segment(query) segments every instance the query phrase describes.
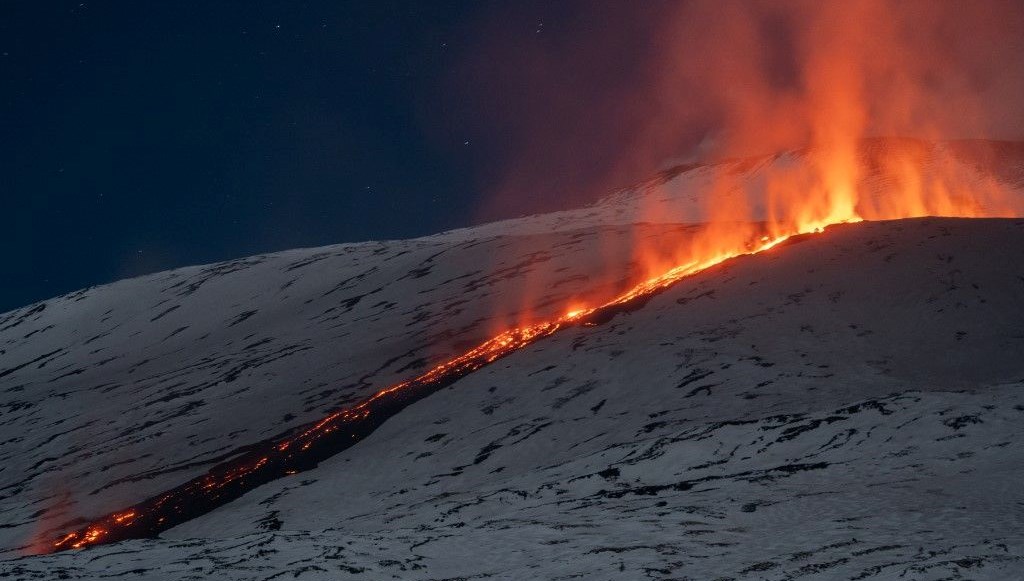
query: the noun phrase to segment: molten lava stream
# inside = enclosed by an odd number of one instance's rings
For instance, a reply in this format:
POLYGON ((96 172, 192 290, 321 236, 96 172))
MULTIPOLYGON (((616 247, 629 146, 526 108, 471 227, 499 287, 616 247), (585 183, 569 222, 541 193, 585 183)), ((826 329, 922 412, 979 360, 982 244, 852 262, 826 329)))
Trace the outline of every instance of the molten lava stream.
POLYGON ((300 428, 292 434, 253 445, 245 454, 210 469, 206 474, 131 507, 107 515, 50 540, 47 544, 50 551, 77 549, 134 538, 151 538, 163 531, 209 512, 270 481, 315 467, 319 462, 344 450, 364 438, 390 417, 412 403, 505 356, 568 327, 601 324, 619 312, 633 308, 682 279, 736 256, 761 252, 786 240, 790 235, 771 237, 761 236, 756 244, 746 244, 731 252, 722 252, 669 269, 661 275, 644 281, 600 306, 576 308, 552 320, 508 330, 412 379, 383 389, 355 406, 333 413, 319 421, 300 428))

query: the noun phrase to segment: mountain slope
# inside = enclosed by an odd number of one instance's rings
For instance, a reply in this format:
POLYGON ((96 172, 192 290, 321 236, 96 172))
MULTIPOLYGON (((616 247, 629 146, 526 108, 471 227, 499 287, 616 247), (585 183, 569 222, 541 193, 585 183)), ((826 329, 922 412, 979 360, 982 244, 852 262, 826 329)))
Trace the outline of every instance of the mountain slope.
MULTIPOLYGON (((888 578, 903 573, 915 578, 1004 576, 1022 567, 1019 422, 1024 411, 1024 221, 924 219, 843 226, 708 270, 598 327, 573 329, 521 351, 406 409, 358 445, 304 473, 271 484, 153 541, 134 541, 82 552, 1 561, 0 575, 93 577, 101 573, 143 577, 336 578, 345 572, 373 577, 678 577, 791 578, 805 575, 888 578)), ((130 504, 201 473, 225 454, 313 419, 488 336, 508 321, 563 312, 583 288, 598 295, 612 293, 636 270, 631 249, 644 239, 686 237, 691 227, 667 224, 627 225, 637 195, 665 195, 665 188, 614 198, 574 216, 540 216, 420 239, 303 250, 163 273, 84 291, 0 316, 1 460, 0 505, 2 545, 14 549, 72 516, 93 516, 130 504)), ((686 172, 667 179, 704 179, 686 172)))

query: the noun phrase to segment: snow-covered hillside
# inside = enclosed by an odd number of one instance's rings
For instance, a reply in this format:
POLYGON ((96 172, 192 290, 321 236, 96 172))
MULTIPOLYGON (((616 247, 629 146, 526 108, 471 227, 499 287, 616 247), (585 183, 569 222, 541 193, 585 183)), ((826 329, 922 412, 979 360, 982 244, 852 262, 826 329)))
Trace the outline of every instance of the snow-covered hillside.
MULTIPOLYGON (((489 366, 400 412, 364 441, 313 469, 263 486, 243 498, 153 539, 47 556, 22 556, 50 528, 127 506, 188 480, 252 444, 299 426, 477 343, 510 322, 562 312, 583 292, 606 296, 636 271, 631 250, 640 240, 685 236, 697 210, 694 194, 720 165, 671 171, 647 187, 617 194, 590 208, 506 221, 415 240, 352 244, 286 252, 172 271, 80 291, 0 316, 0 578, 189 578, 497 578, 1006 579, 1024 570, 1024 430, 1024 220, 923 219, 845 225, 710 269, 600 326, 569 329, 489 366), (637 223, 646 196, 661 196, 681 210, 637 223)), ((983 174, 1019 187, 1019 157, 983 174)), ((762 164, 794 162, 780 155, 728 168, 754 181, 762 164)), ((959 163, 982 163, 960 151, 959 163)))

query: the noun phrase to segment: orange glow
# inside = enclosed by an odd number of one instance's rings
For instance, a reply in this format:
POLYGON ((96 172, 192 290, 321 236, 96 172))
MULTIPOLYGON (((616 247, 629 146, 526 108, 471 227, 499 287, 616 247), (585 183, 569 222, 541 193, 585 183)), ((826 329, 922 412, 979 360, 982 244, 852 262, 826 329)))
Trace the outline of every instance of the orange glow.
POLYGON ((651 186, 635 219, 639 222, 664 222, 664 216, 693 216, 686 220, 706 224, 696 237, 637 238, 634 250, 640 280, 656 277, 682 264, 700 265, 748 251, 750 239, 768 243, 798 234, 817 232, 832 224, 931 216, 958 217, 1014 217, 1024 215, 1024 197, 957 156, 953 145, 939 141, 989 133, 1000 125, 997 110, 1005 110, 1018 100, 995 100, 971 85, 990 72, 999 80, 999 60, 987 61, 980 34, 1012 39, 1019 28, 990 7, 863 0, 836 2, 767 1, 729 2, 700 1, 676 4, 656 31, 657 62, 642 90, 652 92, 623 105, 643 107, 639 146, 622 152, 616 163, 626 168, 659 165, 664 158, 652 158, 651 148, 671 142, 703 116, 720 118, 718 128, 707 138, 710 156, 751 161, 706 166, 707 190, 695 192, 700 207, 693 213, 672 206, 671 182, 651 186), (962 45, 948 42, 945 32, 961 25, 977 32, 962 45), (781 58, 783 64, 766 62, 766 52, 781 58), (915 136, 919 139, 882 139, 877 136, 915 136), (790 153, 750 158, 750 154, 784 152, 790 153))

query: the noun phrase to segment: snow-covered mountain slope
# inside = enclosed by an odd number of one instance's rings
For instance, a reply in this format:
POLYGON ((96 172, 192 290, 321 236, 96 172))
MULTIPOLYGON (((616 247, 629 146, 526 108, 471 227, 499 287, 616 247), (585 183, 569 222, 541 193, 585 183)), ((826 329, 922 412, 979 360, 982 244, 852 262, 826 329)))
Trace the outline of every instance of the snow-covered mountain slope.
MULTIPOLYGON (((569 220, 550 214, 413 240, 299 250, 153 275, 75 293, 0 316, 0 547, 0 576, 11 578, 306 578, 752 578, 1007 578, 1024 569, 1024 495, 1020 491, 1024 397, 1024 220, 914 220, 846 225, 708 270, 600 326, 568 330, 491 365, 400 412, 364 441, 313 469, 259 488, 241 499, 152 539, 42 557, 18 556, 45 528, 126 506, 190 479, 243 447, 315 419, 477 342, 511 321, 563 312, 582 290, 607 295, 633 272, 631 247, 643 238, 685 236, 691 227, 668 224, 630 225, 629 204, 661 187, 609 199, 569 220)), ((665 182, 703 178, 682 171, 665 182)))

